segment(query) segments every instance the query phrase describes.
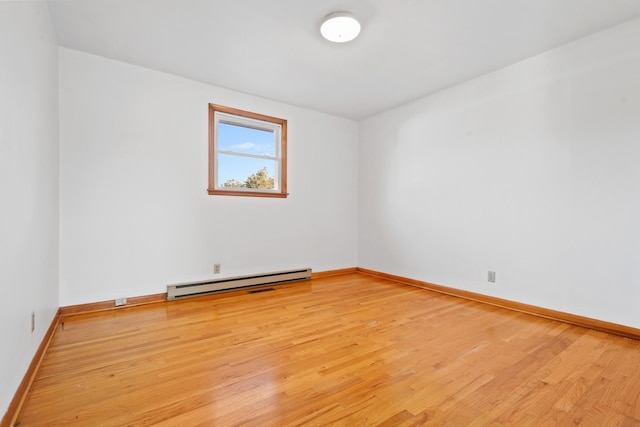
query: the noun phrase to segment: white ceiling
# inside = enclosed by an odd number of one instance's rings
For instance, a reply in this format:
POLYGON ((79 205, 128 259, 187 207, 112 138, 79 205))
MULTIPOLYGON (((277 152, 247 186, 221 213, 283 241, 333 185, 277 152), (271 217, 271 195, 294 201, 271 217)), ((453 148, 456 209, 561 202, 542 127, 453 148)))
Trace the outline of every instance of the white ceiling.
POLYGON ((319 111, 358 120, 535 55, 572 41, 640 16, 640 0, 75 0, 49 0, 51 15, 57 34, 59 45, 319 111), (322 39, 318 30, 324 16, 335 11, 350 11, 360 19, 363 29, 357 40, 347 44, 335 44, 322 39))

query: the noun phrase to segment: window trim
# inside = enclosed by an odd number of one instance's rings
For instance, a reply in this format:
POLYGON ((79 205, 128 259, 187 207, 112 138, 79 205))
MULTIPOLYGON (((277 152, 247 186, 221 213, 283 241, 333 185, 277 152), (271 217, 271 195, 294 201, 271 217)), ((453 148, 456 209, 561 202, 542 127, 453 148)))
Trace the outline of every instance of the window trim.
POLYGON ((287 189, 287 120, 283 119, 233 108, 209 103, 209 147, 208 170, 208 195, 264 197, 273 198, 285 198, 288 196, 287 189), (254 189, 246 190, 241 190, 236 188, 227 190, 215 186, 217 165, 216 162, 216 146, 215 142, 216 134, 216 113, 250 119, 277 125, 280 127, 280 148, 276 147, 276 158, 279 150, 280 175, 279 180, 280 187, 279 190, 258 190, 254 189))

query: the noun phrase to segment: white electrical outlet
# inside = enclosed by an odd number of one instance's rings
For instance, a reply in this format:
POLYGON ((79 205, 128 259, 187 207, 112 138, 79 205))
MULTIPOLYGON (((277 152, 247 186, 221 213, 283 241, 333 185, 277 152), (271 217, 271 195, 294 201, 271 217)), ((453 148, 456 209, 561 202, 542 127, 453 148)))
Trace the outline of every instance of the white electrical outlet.
POLYGON ((221 264, 214 264, 214 274, 220 274, 221 270, 221 264))
POLYGON ((496 272, 494 271, 488 271, 488 282, 495 283, 496 281, 496 272))
POLYGON ((127 300, 126 297, 122 297, 124 298, 119 298, 115 299, 115 306, 122 306, 127 304, 127 300))

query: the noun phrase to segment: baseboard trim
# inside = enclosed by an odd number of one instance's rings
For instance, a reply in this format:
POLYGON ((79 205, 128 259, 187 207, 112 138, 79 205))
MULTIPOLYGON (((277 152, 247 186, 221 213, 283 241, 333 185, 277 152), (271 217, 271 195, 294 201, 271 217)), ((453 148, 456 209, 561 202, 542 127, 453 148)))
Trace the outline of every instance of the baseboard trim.
POLYGON ((112 300, 91 303, 66 306, 60 308, 60 313, 62 316, 66 316, 91 312, 110 310, 123 308, 167 301, 167 293, 158 293, 160 294, 155 294, 133 297, 127 297, 127 304, 119 306, 115 306, 115 302, 112 300))
POLYGON ((0 422, 0 427, 7 427, 14 426, 17 420, 18 416, 37 373, 59 323, 61 318, 60 308, 58 309, 37 350, 33 357, 31 362, 18 388, 13 397, 5 414, 0 422))
POLYGON ((481 294, 457 289, 422 281, 389 274, 358 267, 356 271, 370 276, 377 277, 408 285, 417 287, 452 296, 499 307, 532 315, 566 323, 616 335, 636 340, 640 340, 640 329, 618 324, 549 309, 489 296, 481 294))
POLYGON ((337 276, 350 274, 357 273, 358 271, 357 267, 351 267, 353 268, 348 268, 318 272, 312 272, 312 279, 320 279, 324 278, 337 276))

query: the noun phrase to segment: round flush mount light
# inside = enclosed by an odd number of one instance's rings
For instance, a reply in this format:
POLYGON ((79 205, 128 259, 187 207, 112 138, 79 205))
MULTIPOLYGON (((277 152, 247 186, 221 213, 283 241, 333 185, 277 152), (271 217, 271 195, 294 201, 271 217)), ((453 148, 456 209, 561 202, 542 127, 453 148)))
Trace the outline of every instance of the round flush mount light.
POLYGON ((353 15, 347 12, 335 12, 326 16, 321 26, 320 31, 323 37, 332 42, 340 43, 349 42, 357 37, 361 28, 360 24, 353 15))

